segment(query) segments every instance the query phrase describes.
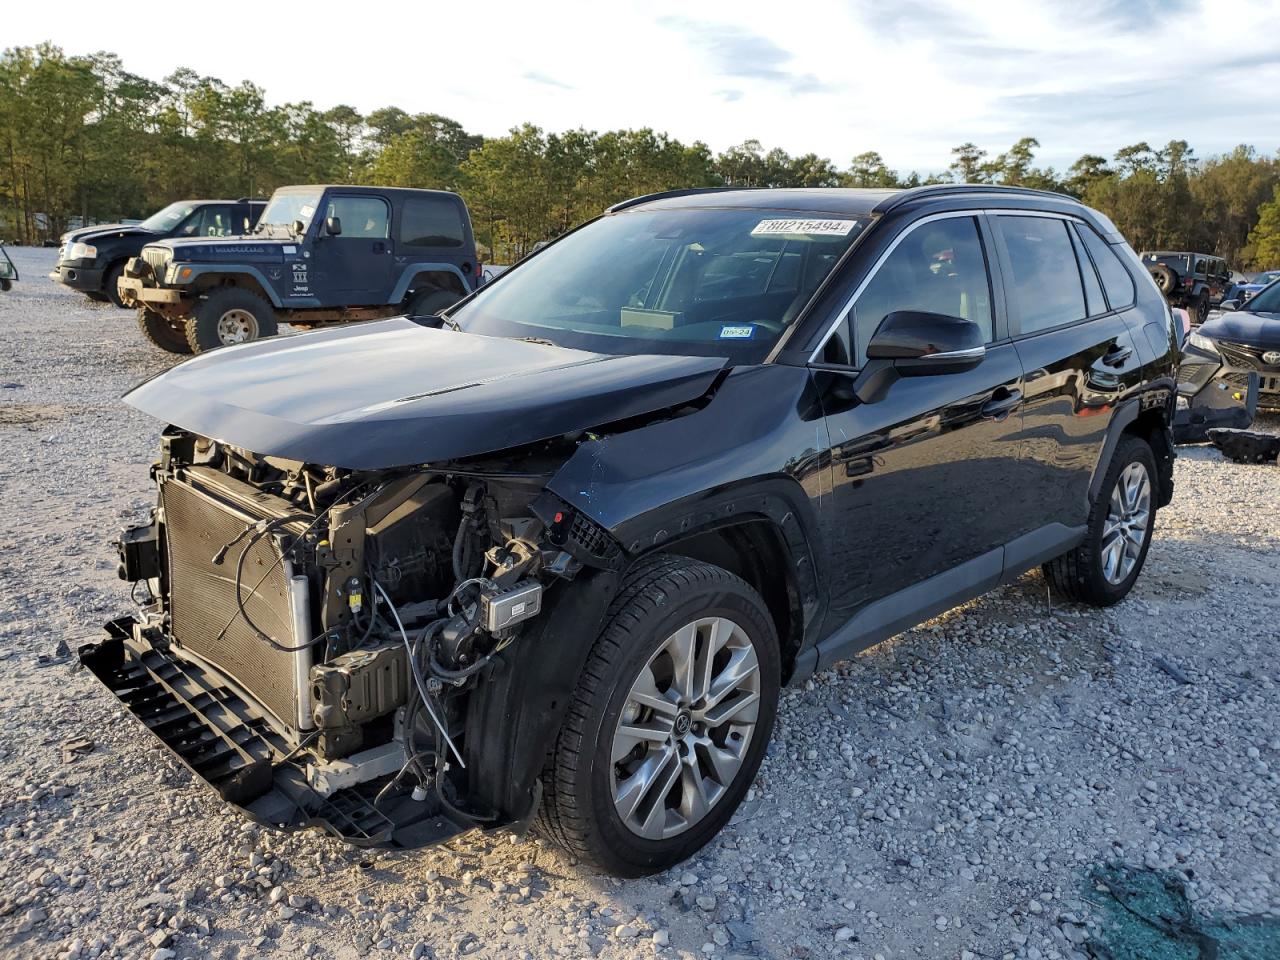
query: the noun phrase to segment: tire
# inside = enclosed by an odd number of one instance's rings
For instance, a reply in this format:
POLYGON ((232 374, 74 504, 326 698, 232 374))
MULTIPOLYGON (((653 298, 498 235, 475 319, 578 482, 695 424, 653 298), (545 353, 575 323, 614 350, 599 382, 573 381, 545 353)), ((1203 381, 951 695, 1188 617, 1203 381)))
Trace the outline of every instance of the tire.
POLYGON ((266 300, 249 290, 238 287, 223 287, 215 290, 197 304, 191 316, 187 318, 185 325, 186 338, 192 352, 199 353, 220 347, 276 335, 278 331, 278 324, 274 310, 266 300))
POLYGON ((544 795, 538 828, 574 856, 600 870, 622 877, 637 877, 667 869, 702 848, 729 821, 755 777, 766 750, 776 714, 781 669, 779 647, 772 617, 760 596, 742 580, 720 567, 665 554, 642 562, 627 575, 584 666, 543 775, 544 795), (702 650, 715 639, 722 644, 711 660, 711 690, 718 679, 739 677, 708 706, 677 707, 677 661, 671 654, 682 638, 693 638, 689 649, 702 650), (627 803, 626 789, 615 801, 615 790, 631 781, 641 785, 633 791, 631 824, 618 806, 627 803), (644 676, 648 703, 668 701, 659 713, 633 699, 644 676), (625 719, 633 730, 646 729, 648 737, 629 736, 620 728, 625 719), (712 758, 725 767, 715 776, 712 758))
POLYGON ((1109 606, 1122 600, 1131 590, 1144 565, 1151 541, 1156 512, 1156 485, 1158 478, 1154 456, 1148 444, 1140 438, 1126 434, 1121 437, 1103 480, 1098 498, 1091 507, 1085 541, 1073 550, 1044 564, 1043 571, 1052 588, 1066 599, 1099 607, 1109 606), (1145 471, 1146 497, 1125 498, 1124 491, 1132 489, 1134 477, 1145 471), (1141 536, 1140 545, 1115 528, 1118 513, 1125 515, 1132 500, 1138 503, 1122 522, 1136 536, 1141 536), (1119 556, 1107 552, 1120 537, 1119 556), (1117 561, 1115 568, 1108 567, 1108 556, 1117 561))
POLYGON ((121 298, 118 289, 118 282, 123 273, 124 263, 120 262, 111 266, 105 275, 103 293, 106 299, 118 308, 125 308, 125 304, 121 298))
POLYGON ((1192 305, 1193 322, 1197 325, 1204 323, 1207 318, 1210 308, 1210 298, 1208 292, 1202 292, 1196 299, 1192 305))
POLYGON ((456 292, 434 287, 429 287, 415 292, 408 300, 406 311, 407 316, 435 316, 440 312, 458 301, 460 297, 456 292))
POLYGON ((155 346, 170 353, 188 355, 192 353, 192 349, 187 340, 184 324, 180 321, 172 321, 160 314, 145 307, 140 307, 137 316, 138 325, 145 338, 155 346))
POLYGON ((1168 296, 1176 289, 1179 281, 1178 274, 1171 268, 1164 264, 1158 264, 1150 269, 1151 275, 1163 295, 1168 296))
POLYGON ((108 302, 108 297, 104 292, 96 291, 83 291, 85 296, 90 300, 94 302, 108 302))

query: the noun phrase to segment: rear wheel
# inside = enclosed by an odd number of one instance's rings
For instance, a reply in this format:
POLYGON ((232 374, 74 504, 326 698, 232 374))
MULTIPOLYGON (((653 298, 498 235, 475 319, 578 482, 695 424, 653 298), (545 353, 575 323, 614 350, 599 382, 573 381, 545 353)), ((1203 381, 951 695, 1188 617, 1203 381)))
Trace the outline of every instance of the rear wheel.
POLYGON ((215 290, 197 304, 192 316, 186 320, 185 329, 186 338, 192 352, 199 353, 208 350, 276 335, 278 328, 275 312, 269 303, 255 293, 239 287, 224 287, 215 290))
POLYGON ((1044 574, 1056 592, 1072 600, 1101 607, 1116 603, 1128 594, 1141 571, 1150 545, 1156 514, 1155 484, 1157 475, 1154 456, 1149 445, 1139 437, 1124 434, 1119 441, 1090 514, 1086 539, 1080 546, 1044 565, 1044 574))
POLYGON ((664 870, 699 850, 728 822, 756 775, 773 727, 780 680, 780 656, 773 622, 763 601, 749 585, 722 568, 672 555, 642 562, 626 579, 586 663, 544 775, 543 829, 566 850, 602 870, 621 876, 638 876, 664 870))
POLYGON ((137 319, 139 327, 145 337, 154 345, 170 353, 187 355, 193 352, 187 340, 185 326, 182 321, 170 320, 161 314, 142 306, 138 311, 137 319))
POLYGON ((103 293, 108 301, 118 308, 125 308, 125 304, 119 295, 118 282, 123 273, 124 263, 119 263, 110 267, 105 276, 103 293))
POLYGON ((408 300, 406 314, 410 316, 433 316, 457 302, 459 295, 455 292, 438 288, 425 288, 414 293, 408 300))
POLYGON ((1192 311, 1194 322, 1198 325, 1203 323, 1207 319, 1210 308, 1210 298, 1207 291, 1201 293, 1196 299, 1192 306, 1192 311))

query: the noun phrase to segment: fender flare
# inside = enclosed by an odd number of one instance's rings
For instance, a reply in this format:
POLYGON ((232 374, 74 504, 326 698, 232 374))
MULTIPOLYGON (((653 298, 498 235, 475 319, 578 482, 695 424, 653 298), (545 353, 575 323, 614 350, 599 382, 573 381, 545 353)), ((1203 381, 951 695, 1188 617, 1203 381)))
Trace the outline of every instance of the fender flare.
POLYGON ((415 263, 407 265, 401 275, 400 279, 392 291, 387 303, 391 304, 400 303, 406 295, 416 277, 422 273, 439 272, 446 272, 455 275, 461 283, 465 294, 472 292, 472 287, 459 267, 453 263, 415 263))
POLYGON ((239 263, 218 264, 190 264, 193 274, 192 278, 185 283, 171 287, 185 293, 189 291, 191 284, 200 277, 207 274, 246 274, 253 277, 262 288, 274 308, 280 309, 284 306, 280 298, 258 266, 239 263))
MULTIPOLYGON (((1088 490, 1088 500, 1090 504, 1095 501, 1121 435, 1134 423, 1143 412, 1162 406, 1168 409, 1172 404, 1177 385, 1172 379, 1163 377, 1148 384, 1143 392, 1125 399, 1117 407, 1108 426, 1107 434, 1092 473, 1088 490)), ((1172 450, 1172 419, 1166 414, 1165 428, 1169 435, 1170 450, 1172 450)))

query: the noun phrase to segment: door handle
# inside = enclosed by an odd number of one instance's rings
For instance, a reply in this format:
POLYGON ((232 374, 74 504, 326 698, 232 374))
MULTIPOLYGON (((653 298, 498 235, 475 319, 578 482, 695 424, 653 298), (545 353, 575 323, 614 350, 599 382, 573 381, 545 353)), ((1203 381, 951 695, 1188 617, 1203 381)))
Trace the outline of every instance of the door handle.
POLYGON ((1001 420, 1022 403, 1023 395, 1019 389, 1013 389, 999 388, 981 408, 983 418, 1001 420))
POLYGON ((1132 347, 1117 345, 1112 348, 1102 359, 1102 364, 1112 367, 1121 367, 1132 356, 1133 352, 1132 347))

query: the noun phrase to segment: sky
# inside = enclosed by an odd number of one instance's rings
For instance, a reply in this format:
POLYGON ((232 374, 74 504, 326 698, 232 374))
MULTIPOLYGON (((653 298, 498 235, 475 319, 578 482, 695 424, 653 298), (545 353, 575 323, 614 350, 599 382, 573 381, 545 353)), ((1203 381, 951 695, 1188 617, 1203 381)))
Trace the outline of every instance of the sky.
POLYGON ((876 149, 893 169, 938 172, 949 164, 951 147, 970 140, 995 155, 1024 135, 1040 140, 1037 163, 1064 169, 1084 152, 1110 155, 1130 143, 1186 139, 1202 158, 1248 142, 1266 154, 1280 150, 1280 1, 1270 0, 1028 0, 1007 3, 929 0, 805 0, 673 2, 669 0, 442 2, 277 3, 230 0, 124 14, 101 4, 64 0, 56 5, 9 3, 0 19, 0 47, 52 41, 70 53, 115 52, 129 71, 158 80, 183 65, 232 85, 248 78, 265 89, 270 103, 309 100, 321 109, 345 102, 364 112, 386 105, 450 116, 472 132, 494 137, 525 121, 549 130, 651 127, 688 142, 701 140, 717 151, 751 138, 796 155, 812 151, 845 167, 857 153, 876 149))

